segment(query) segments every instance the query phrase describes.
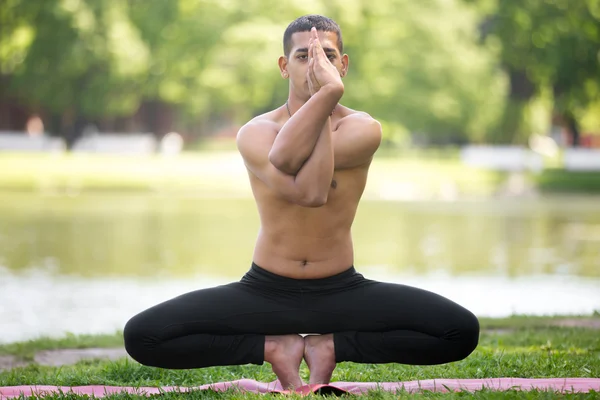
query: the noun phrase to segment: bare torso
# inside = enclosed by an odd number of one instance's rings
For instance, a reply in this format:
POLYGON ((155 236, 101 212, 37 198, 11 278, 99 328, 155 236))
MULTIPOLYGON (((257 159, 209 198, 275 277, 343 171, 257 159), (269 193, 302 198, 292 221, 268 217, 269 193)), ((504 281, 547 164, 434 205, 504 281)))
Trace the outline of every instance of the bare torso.
MULTIPOLYGON (((248 170, 251 185, 259 212, 261 225, 256 244, 253 257, 254 262, 263 268, 276 274, 297 279, 314 279, 334 275, 348 269, 354 263, 354 255, 351 229, 360 199, 367 181, 368 164, 356 168, 335 170, 329 192, 327 203, 318 208, 304 207, 289 202, 282 198, 248 170)), ((332 137, 335 155, 336 144, 341 143, 345 139, 336 129, 339 121, 355 112, 339 105, 332 117, 332 137)), ((264 118, 283 126, 287 117, 277 110, 257 118, 264 118)))

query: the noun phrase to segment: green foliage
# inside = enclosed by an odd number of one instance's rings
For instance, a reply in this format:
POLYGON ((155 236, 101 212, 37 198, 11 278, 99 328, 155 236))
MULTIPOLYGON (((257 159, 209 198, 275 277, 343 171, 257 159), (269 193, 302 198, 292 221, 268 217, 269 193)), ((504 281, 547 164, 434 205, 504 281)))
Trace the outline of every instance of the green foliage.
POLYGON ((352 40, 349 50, 354 57, 354 76, 351 69, 349 95, 350 103, 359 107, 363 104, 368 104, 372 113, 383 120, 400 124, 410 131, 445 138, 464 139, 468 135, 476 138, 481 136, 489 125, 498 117, 497 111, 502 104, 503 88, 501 76, 494 71, 493 60, 490 54, 477 46, 476 15, 471 11, 453 2, 432 1, 420 2, 391 1, 386 4, 378 3, 379 7, 363 4, 363 23, 357 28, 351 27, 357 38, 355 47, 352 40), (489 91, 480 90, 485 86, 489 91))
POLYGON ((10 21, 9 27, 3 36, 8 46, 20 48, 17 57, 10 51, 1 58, 2 73, 10 75, 9 89, 24 102, 58 113, 68 111, 89 116, 126 115, 136 110, 140 99, 136 89, 139 85, 139 73, 145 69, 149 55, 137 32, 130 23, 124 3, 74 0, 31 2, 23 0, 11 0, 1 19, 10 21))
MULTIPOLYGON (((550 97, 556 116, 562 119, 562 123, 573 130, 575 120, 588 117, 590 108, 596 109, 600 96, 600 2, 596 0, 538 0, 516 1, 486 0, 464 0, 469 3, 476 3, 487 16, 483 28, 487 45, 499 47, 499 56, 511 79, 511 101, 506 107, 503 120, 504 137, 523 140, 527 138, 522 136, 531 124, 527 123, 529 101, 536 97, 550 97)), ((597 120, 595 126, 589 123, 590 128, 598 129, 597 120)))
POLYGON ((279 77, 277 61, 282 52, 282 35, 287 24, 301 14, 320 13, 331 16, 340 23, 351 62, 345 101, 349 106, 367 111, 393 128, 387 135, 392 138, 406 136, 406 132, 422 132, 444 138, 480 137, 497 118, 504 92, 502 78, 493 68, 494 61, 489 52, 477 46, 476 17, 472 10, 455 1, 432 0, 424 2, 389 0, 375 3, 365 0, 339 1, 286 1, 263 0, 245 1, 243 8, 238 1, 192 0, 167 1, 157 0, 131 0, 115 2, 99 2, 95 0, 49 0, 42 2, 8 0, 0 16, 4 27, 0 60, 3 75, 8 77, 10 92, 26 104, 40 106, 60 115, 67 112, 92 118, 131 115, 145 101, 157 101, 174 105, 183 117, 192 120, 220 115, 239 123, 286 101, 286 82, 279 77), (481 86, 489 89, 494 93, 482 91, 481 86))
POLYGON ((421 142, 478 141, 490 140, 510 142, 529 132, 539 119, 539 108, 529 105, 532 98, 541 96, 561 114, 596 124, 591 108, 600 105, 600 76, 598 70, 600 38, 600 1, 535 0, 519 1, 480 0, 374 1, 362 0, 284 0, 219 1, 215 0, 134 0, 112 1, 82 0, 4 0, 0 12, 0 73, 9 93, 30 107, 42 107, 57 116, 82 116, 93 119, 131 116, 145 101, 172 105, 181 120, 193 123, 215 117, 239 123, 285 102, 286 82, 280 78, 276 59, 282 54, 282 33, 289 22, 300 15, 317 12, 332 17, 341 25, 347 52, 351 60, 344 103, 370 113, 386 125, 386 139, 399 145, 407 144, 411 133, 421 142), (513 100, 505 107, 507 95, 513 100), (482 32, 486 39, 480 43, 482 32))

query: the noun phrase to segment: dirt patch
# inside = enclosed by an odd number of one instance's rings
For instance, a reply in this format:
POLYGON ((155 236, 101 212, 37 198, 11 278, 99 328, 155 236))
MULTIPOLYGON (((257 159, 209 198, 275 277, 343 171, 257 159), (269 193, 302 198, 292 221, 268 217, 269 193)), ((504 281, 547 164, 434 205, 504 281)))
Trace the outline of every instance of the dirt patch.
POLYGON ((64 349, 41 351, 35 354, 34 360, 38 365, 53 366, 58 366, 74 364, 82 360, 92 360, 96 359, 109 360, 116 360, 128 356, 125 350, 121 348, 88 348, 86 349, 64 349))
POLYGON ((27 365, 27 363, 19 360, 16 357, 12 356, 0 356, 0 371, 7 370, 14 368, 21 367, 27 365))
MULTIPOLYGON (((546 322, 541 322, 535 325, 530 326, 530 328, 541 328, 553 326, 558 327, 580 328, 595 329, 600 330, 600 318, 560 318, 562 319, 550 320, 546 322)), ((523 328, 519 327, 499 327, 495 328, 483 329, 483 332, 491 334, 504 335, 512 333, 523 328)))
POLYGON ((515 329, 511 328, 494 328, 490 329, 483 329, 482 331, 483 333, 501 335, 505 335, 510 334, 516 331, 515 329))
POLYGON ((600 318, 588 319, 566 318, 567 319, 562 319, 551 322, 553 326, 568 327, 579 327, 595 329, 600 329, 600 318))
MULTIPOLYGON (((126 352, 123 348, 88 348, 84 349, 68 349, 46 350, 37 352, 34 358, 36 364, 47 366, 56 366, 71 365, 83 360, 117 360, 128 356, 126 352)), ((0 371, 25 366, 32 363, 20 360, 14 356, 0 356, 0 371)))

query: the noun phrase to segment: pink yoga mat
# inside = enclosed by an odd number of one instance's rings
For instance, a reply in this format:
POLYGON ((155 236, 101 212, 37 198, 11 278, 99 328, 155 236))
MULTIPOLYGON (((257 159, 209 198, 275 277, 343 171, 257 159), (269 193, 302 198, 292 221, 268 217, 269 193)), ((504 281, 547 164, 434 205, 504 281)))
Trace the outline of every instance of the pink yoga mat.
MULTIPOLYGON (((431 391, 435 392, 464 391, 473 392, 484 389, 500 391, 507 390, 538 390, 565 393, 596 391, 600 393, 600 379, 590 378, 562 378, 540 379, 508 378, 491 378, 489 379, 434 379, 417 381, 395 382, 333 382, 328 385, 307 385, 296 390, 297 393, 306 394, 317 392, 362 394, 372 390, 381 390, 393 392, 404 390, 408 392, 431 391)), ((234 388, 245 392, 262 393, 274 392, 279 393, 291 393, 283 390, 278 381, 266 383, 248 379, 235 380, 237 381, 222 382, 194 387, 122 387, 97 385, 91 386, 79 386, 73 387, 61 386, 28 385, 4 387, 0 387, 0 399, 7 399, 22 395, 29 396, 33 395, 42 396, 46 394, 61 392, 65 393, 70 392, 83 395, 92 395, 96 397, 125 392, 133 394, 146 395, 157 394, 163 392, 187 392, 193 390, 206 390, 225 391, 234 388)))

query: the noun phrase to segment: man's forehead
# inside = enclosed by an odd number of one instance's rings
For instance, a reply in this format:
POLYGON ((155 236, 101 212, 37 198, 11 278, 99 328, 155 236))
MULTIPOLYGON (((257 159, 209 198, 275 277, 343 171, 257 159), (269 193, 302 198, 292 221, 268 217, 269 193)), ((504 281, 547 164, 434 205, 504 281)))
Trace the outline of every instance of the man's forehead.
MULTIPOLYGON (((296 32, 291 36, 292 42, 292 52, 296 51, 299 49, 304 49, 308 48, 309 43, 311 36, 311 32, 307 31, 308 32, 296 32)), ((337 45, 338 38, 336 32, 320 31, 316 31, 323 48, 330 48, 338 50, 337 45)))

